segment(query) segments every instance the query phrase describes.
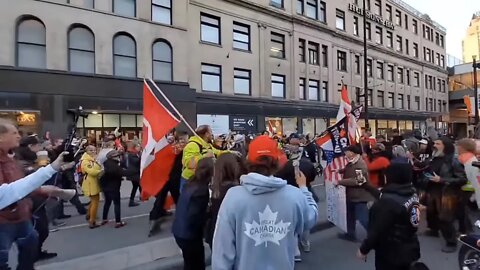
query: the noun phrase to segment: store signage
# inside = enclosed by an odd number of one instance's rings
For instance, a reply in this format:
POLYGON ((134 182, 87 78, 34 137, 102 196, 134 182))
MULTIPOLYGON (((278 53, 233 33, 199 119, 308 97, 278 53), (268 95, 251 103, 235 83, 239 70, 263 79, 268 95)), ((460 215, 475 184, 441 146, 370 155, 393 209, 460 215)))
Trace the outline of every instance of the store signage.
MULTIPOLYGON (((366 14, 365 14, 368 19, 386 27, 393 30, 395 29, 395 27, 394 23, 379 16, 370 12, 371 11, 366 11, 366 14)), ((363 9, 354 4, 350 3, 348 8, 349 8, 350 11, 358 14, 363 16, 363 9)))
POLYGON ((233 131, 243 133, 256 133, 257 131, 257 124, 256 117, 254 116, 230 116, 230 129, 233 131))
POLYGON ((36 115, 32 113, 22 113, 17 116, 17 121, 18 125, 25 126, 31 125, 35 125, 36 123, 36 115))

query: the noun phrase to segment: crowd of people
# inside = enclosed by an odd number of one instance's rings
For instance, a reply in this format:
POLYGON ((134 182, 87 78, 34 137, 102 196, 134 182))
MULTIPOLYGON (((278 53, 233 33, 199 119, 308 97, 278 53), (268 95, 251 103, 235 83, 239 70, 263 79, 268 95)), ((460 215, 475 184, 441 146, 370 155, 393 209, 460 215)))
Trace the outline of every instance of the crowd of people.
MULTIPOLYGON (((184 257, 184 269, 205 269, 204 241, 212 248, 212 269, 294 269, 295 262, 301 262, 301 251, 310 252, 309 230, 316 224, 318 215, 318 198, 310 185, 322 172, 322 150, 315 144, 315 138, 305 135, 273 136, 267 132, 256 135, 214 135, 210 126, 202 125, 197 128, 193 136, 174 130, 167 138, 176 156, 167 182, 158 193, 149 217, 153 228, 173 213, 164 207, 169 194, 176 205, 172 233, 184 257)), ((480 188, 476 179, 480 172, 471 164, 476 161, 477 146, 474 140, 464 139, 455 142, 449 137, 424 136, 418 131, 402 135, 394 134, 389 141, 382 135, 373 138, 368 130, 364 130, 358 142, 344 149, 347 166, 337 172, 343 177, 335 184, 346 187, 347 213, 347 233, 338 235, 340 239, 357 242, 356 220, 364 227, 367 233, 357 252, 358 259, 365 260, 370 250, 375 250, 376 270, 394 270, 427 269, 419 262, 421 255, 417 233, 422 205, 426 207, 427 235, 444 239, 443 252, 455 252, 457 232, 466 233, 473 231, 471 209, 480 207, 480 188)), ((42 168, 55 168, 46 184, 62 190, 79 190, 69 200, 86 219, 91 229, 107 225, 109 221, 109 210, 113 202, 115 221, 112 227, 120 228, 126 225, 121 216, 120 191, 123 179, 133 181, 129 207, 138 206, 135 198, 140 186, 141 147, 139 141, 126 143, 116 134, 108 134, 103 141, 101 149, 97 151, 96 144, 84 139, 76 139, 74 143, 75 162, 55 164, 66 147, 62 140, 42 140, 34 134, 20 138, 16 129, 11 123, 1 120, 0 125, 0 184, 9 184, 30 174, 43 173, 42 168), (105 200, 101 220, 97 220, 101 194, 105 200), (79 199, 80 193, 89 198, 89 202, 84 204, 79 199)), ((57 256, 41 248, 51 230, 63 225, 61 220, 70 217, 63 212, 64 201, 40 190, 0 210, 0 249, 0 270, 8 269, 8 250, 15 241, 19 247, 19 269, 31 270, 36 261, 57 256)))

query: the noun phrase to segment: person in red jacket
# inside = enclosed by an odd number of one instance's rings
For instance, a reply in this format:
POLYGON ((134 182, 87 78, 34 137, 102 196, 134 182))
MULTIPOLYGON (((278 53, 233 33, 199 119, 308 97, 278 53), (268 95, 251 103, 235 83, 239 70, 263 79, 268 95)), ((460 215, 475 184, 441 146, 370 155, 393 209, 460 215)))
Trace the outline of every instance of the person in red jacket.
POLYGON ((390 166, 390 162, 387 157, 385 145, 380 143, 376 143, 372 148, 372 157, 371 159, 366 156, 364 156, 365 161, 367 165, 369 172, 370 182, 374 187, 378 188, 382 187, 385 183, 385 179, 384 172, 387 167, 390 166))

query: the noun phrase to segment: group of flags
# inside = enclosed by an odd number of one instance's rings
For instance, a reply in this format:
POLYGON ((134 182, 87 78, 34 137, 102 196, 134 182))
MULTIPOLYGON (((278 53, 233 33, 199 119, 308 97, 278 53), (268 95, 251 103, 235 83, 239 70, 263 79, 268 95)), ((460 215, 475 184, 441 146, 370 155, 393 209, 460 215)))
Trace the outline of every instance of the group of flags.
POLYGON ((363 106, 359 106, 353 109, 349 99, 346 85, 343 85, 341 93, 341 101, 335 124, 327 128, 327 130, 316 140, 316 144, 322 149, 325 160, 326 158, 327 165, 324 171, 325 180, 335 183, 342 179, 338 171, 342 169, 346 166, 347 162, 344 156, 344 149, 352 144, 356 144, 356 140, 358 127, 358 122, 363 106))
MULTIPOLYGON (((143 135, 142 142, 143 150, 141 158, 141 175, 142 197, 145 200, 158 194, 168 180, 170 172, 173 166, 175 155, 172 146, 167 140, 167 136, 171 130, 175 128, 181 121, 168 110, 157 97, 145 80, 143 88, 143 135)), ((322 149, 327 163, 324 173, 326 181, 338 182, 341 178, 338 170, 343 169, 347 163, 343 153, 345 147, 356 143, 356 138, 358 126, 357 124, 363 107, 361 106, 353 108, 349 99, 347 87, 344 85, 341 92, 341 101, 335 124, 331 126, 316 140, 316 144, 322 149)), ((161 91, 157 86, 157 91, 161 91)))

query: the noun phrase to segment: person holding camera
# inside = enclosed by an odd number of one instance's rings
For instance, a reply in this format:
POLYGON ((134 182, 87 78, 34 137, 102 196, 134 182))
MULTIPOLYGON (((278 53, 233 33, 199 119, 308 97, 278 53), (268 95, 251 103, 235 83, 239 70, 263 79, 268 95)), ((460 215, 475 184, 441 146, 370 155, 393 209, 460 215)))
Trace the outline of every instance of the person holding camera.
POLYGON ((356 145, 351 145, 344 150, 348 163, 345 168, 341 172, 343 175, 343 179, 338 182, 338 184, 346 187, 347 215, 347 233, 339 235, 339 238, 348 241, 356 241, 356 221, 358 220, 365 230, 368 228, 369 216, 368 204, 374 201, 374 196, 364 186, 365 182, 368 182, 368 168, 365 162, 361 157, 362 152, 360 147, 356 145))

